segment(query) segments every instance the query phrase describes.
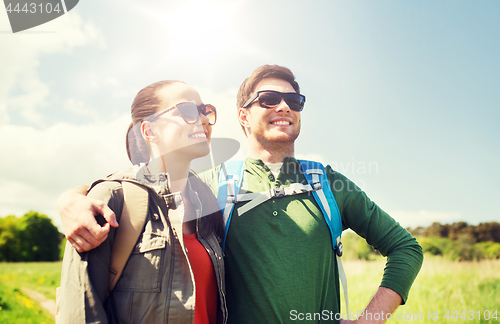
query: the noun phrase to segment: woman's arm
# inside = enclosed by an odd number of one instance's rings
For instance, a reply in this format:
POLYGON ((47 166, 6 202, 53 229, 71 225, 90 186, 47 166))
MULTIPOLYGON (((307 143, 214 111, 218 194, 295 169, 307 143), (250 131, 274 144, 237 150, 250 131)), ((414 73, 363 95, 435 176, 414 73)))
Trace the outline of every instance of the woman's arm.
POLYGON ((104 242, 108 235, 111 226, 118 227, 115 214, 103 201, 86 196, 89 186, 79 186, 67 191, 61 195, 57 203, 57 208, 61 218, 66 237, 76 250, 81 253, 95 248, 104 242), (95 218, 96 215, 102 215, 107 222, 102 228, 97 222, 95 218))

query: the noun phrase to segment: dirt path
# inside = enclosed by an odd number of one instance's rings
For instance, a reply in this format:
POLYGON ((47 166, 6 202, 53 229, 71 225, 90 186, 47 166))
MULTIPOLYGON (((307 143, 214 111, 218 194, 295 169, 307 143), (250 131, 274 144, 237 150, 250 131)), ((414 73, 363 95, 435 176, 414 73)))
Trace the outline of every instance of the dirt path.
POLYGON ((55 316, 55 312, 56 306, 55 301, 46 297, 40 293, 25 287, 24 286, 21 290, 21 291, 30 298, 34 300, 39 302, 40 306, 46 310, 53 316, 55 316))

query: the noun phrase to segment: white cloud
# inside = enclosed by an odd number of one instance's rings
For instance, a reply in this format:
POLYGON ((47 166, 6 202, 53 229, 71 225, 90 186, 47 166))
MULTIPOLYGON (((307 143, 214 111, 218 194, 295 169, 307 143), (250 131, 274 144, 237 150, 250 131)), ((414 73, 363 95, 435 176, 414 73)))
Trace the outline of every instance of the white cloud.
POLYGON ((78 115, 91 117, 94 121, 98 121, 100 120, 99 113, 94 109, 90 107, 86 106, 86 104, 82 101, 72 98, 70 98, 65 101, 64 105, 64 109, 65 109, 78 115))
POLYGON ((0 217, 11 215, 15 215, 19 217, 32 210, 48 215, 52 216, 53 221, 56 226, 61 227, 61 222, 59 217, 53 217, 57 215, 56 207, 54 201, 54 197, 46 192, 40 190, 34 185, 30 183, 23 183, 16 181, 8 181, 0 180, 0 217))
MULTIPOLYGON (((43 116, 36 109, 46 104, 46 100, 50 93, 50 87, 41 81, 38 74, 39 59, 42 54, 53 53, 70 53, 75 47, 93 44, 104 47, 104 39, 101 33, 92 23, 84 22, 76 12, 71 12, 50 22, 21 33, 11 34, 5 34, 0 37, 0 75, 0 101, 6 103, 7 109, 19 109, 24 118, 35 125, 43 125, 43 116), (16 89, 19 94, 12 97, 8 96, 16 89), (51 31, 46 33, 35 33, 38 31, 51 31)), ((0 114, 6 115, 6 109, 0 109, 0 114)), ((7 118, 3 117, 0 123, 7 118)))
POLYGON ((463 221, 463 217, 461 213, 457 212, 442 212, 422 210, 417 211, 403 210, 395 210, 388 213, 404 227, 409 227, 428 226, 434 222, 438 222, 442 224, 463 221))
POLYGON ((37 111, 38 107, 45 104, 45 100, 48 96, 50 92, 49 86, 37 79, 38 75, 34 71, 30 71, 30 75, 24 76, 20 79, 20 83, 23 90, 23 94, 13 97, 7 98, 8 105, 21 110, 21 115, 28 121, 37 126, 43 126, 43 115, 37 111))
MULTIPOLYGON (((76 12, 72 12, 48 23, 20 33, 12 34, 3 34, 0 40, 0 76, 0 131, 2 158, 0 170, 0 216, 11 214, 20 216, 30 210, 39 211, 53 217, 56 224, 60 224, 59 219, 56 215, 55 202, 60 193, 76 184, 85 184, 94 179, 126 165, 123 140, 127 124, 123 130, 124 117, 107 125, 97 123, 81 126, 59 123, 43 130, 32 127, 9 125, 10 119, 9 112, 15 109, 28 121, 36 126, 45 126, 44 117, 39 111, 51 94, 50 86, 41 81, 38 71, 41 56, 46 54, 61 53, 70 53, 75 47, 93 44, 104 47, 104 39, 101 33, 92 23, 84 22, 76 12)), ((66 108, 73 111, 86 108, 81 102, 69 98, 66 102, 66 108)), ((2 12, 2 30, 10 30, 6 14, 2 12)))
POLYGON ((7 12, 3 10, 0 10, 0 31, 11 31, 11 27, 9 22, 7 12))
POLYGON ((4 104, 0 103, 0 126, 6 124, 7 124, 10 122, 10 118, 7 111, 7 106, 4 104))

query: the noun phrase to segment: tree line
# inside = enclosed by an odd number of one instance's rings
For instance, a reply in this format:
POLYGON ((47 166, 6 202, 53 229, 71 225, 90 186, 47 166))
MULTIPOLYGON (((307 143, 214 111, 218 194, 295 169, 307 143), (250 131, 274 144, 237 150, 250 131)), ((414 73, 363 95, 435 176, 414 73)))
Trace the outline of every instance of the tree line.
POLYGON ((406 228, 413 236, 436 237, 448 238, 452 240, 457 240, 465 236, 471 241, 475 243, 486 242, 495 242, 500 243, 500 224, 496 222, 481 223, 478 225, 470 225, 465 222, 460 222, 449 224, 445 224, 443 225, 437 222, 433 222, 429 227, 406 228))
MULTIPOLYGON (((449 224, 442 224, 435 222, 428 227, 406 228, 415 237, 423 248, 424 253, 442 256, 454 260, 463 261, 487 259, 500 259, 500 223, 494 222, 483 223, 476 225, 470 225, 465 222, 460 222, 449 224)), ((58 230, 49 217, 34 211, 30 211, 21 217, 11 216, 0 218, 0 261, 18 262, 43 261, 56 261, 62 258, 61 248, 64 237, 58 230)), ((344 257, 368 260, 373 259, 377 253, 365 240, 352 233, 348 233, 343 235, 344 257)))
POLYGON ((424 253, 443 256, 452 260, 461 261, 467 261, 487 259, 500 259, 500 224, 496 222, 489 222, 476 225, 470 225, 465 222, 460 222, 449 224, 442 224, 435 222, 428 227, 418 227, 414 229, 408 229, 418 240, 423 249, 424 253))
POLYGON ((55 261, 60 259, 60 246, 64 236, 58 230, 49 217, 34 211, 30 211, 21 217, 11 216, 0 218, 0 261, 17 262, 46 261, 55 261))
MULTIPOLYGON (((449 224, 442 224, 435 222, 428 227, 406 228, 417 240, 422 247, 425 254, 436 255, 449 259, 457 261, 468 261, 488 259, 500 259, 500 224, 496 222, 483 223, 476 225, 470 225, 465 222, 460 222, 449 224)), ((367 244, 365 240, 353 233, 345 233, 342 237, 345 258, 351 259, 374 260, 379 253, 367 244)))

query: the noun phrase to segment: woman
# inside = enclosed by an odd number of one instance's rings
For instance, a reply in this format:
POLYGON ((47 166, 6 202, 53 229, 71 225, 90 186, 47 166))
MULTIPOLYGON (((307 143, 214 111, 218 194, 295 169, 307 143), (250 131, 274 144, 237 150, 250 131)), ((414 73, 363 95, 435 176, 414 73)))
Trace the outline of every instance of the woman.
POLYGON ((212 105, 204 105, 195 89, 181 81, 162 81, 150 85, 139 92, 131 106, 132 122, 127 133, 127 152, 135 168, 109 176, 107 181, 98 181, 93 184, 88 196, 103 200, 117 216, 119 223, 124 203, 122 181, 135 182, 149 189, 149 205, 144 228, 115 288, 108 293, 110 255, 117 229, 112 228, 105 242, 96 249, 79 254, 68 242, 64 258, 59 299, 60 323, 192 323, 199 324, 226 323, 223 259, 219 243, 223 234, 222 219, 215 198, 208 187, 189 171, 190 162, 194 159, 208 154, 212 126, 216 120, 216 110, 212 105))

